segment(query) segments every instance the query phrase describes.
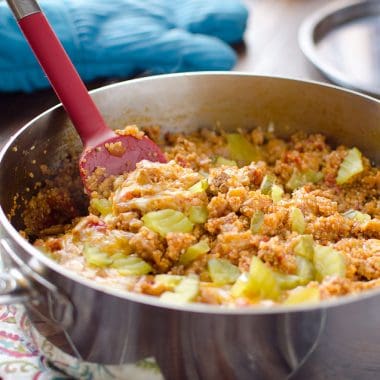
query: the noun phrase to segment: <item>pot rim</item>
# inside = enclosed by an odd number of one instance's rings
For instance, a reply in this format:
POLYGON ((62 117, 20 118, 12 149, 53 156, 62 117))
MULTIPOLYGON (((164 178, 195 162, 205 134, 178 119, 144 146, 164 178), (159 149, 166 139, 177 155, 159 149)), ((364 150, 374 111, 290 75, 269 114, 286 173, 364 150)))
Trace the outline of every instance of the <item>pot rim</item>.
MULTIPOLYGON (((178 311, 206 314, 221 315, 239 315, 243 316, 264 315, 271 315, 318 310, 350 304, 380 295, 380 288, 371 289, 364 292, 322 301, 315 304, 292 306, 275 305, 241 308, 236 308, 193 303, 181 305, 167 304, 160 301, 157 297, 114 289, 97 283, 65 268, 44 254, 22 237, 9 221, 0 204, 0 224, 14 241, 23 249, 47 267, 63 276, 80 284, 105 294, 129 301, 140 303, 150 306, 178 311)), ((163 78, 168 78, 202 76, 222 76, 249 77, 273 79, 277 79, 282 81, 301 82, 306 84, 320 86, 334 89, 344 93, 350 93, 380 105, 380 101, 372 97, 349 89, 345 89, 335 85, 315 81, 277 76, 260 75, 243 72, 205 71, 199 72, 178 73, 152 76, 124 81, 104 86, 90 91, 91 95, 117 87, 139 82, 152 81, 163 78)), ((34 125, 36 121, 57 109, 63 106, 59 103, 35 117, 10 137, 0 151, 0 169, 5 155, 12 145, 23 132, 34 125)))

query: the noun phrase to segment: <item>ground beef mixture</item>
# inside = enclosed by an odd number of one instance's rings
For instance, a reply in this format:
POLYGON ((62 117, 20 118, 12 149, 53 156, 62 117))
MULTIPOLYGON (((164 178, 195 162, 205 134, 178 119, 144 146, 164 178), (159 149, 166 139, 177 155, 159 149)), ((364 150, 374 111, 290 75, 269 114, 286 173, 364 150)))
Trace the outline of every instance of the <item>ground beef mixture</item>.
MULTIPOLYGON (((140 162, 135 170, 116 178, 103 189, 92 193, 88 216, 77 217, 69 224, 62 226, 62 219, 55 224, 50 221, 38 221, 38 226, 43 226, 39 235, 35 228, 29 228, 37 238, 33 244, 65 267, 103 285, 158 297, 164 302, 178 303, 196 302, 235 307, 313 302, 363 291, 380 285, 380 173, 357 149, 340 146, 334 149, 327 144, 323 135, 296 134, 286 140, 277 138, 272 131, 258 128, 248 132, 226 133, 203 129, 191 134, 168 134, 159 141, 167 157, 168 163, 140 162)), ((63 215, 76 216, 69 199, 60 191, 52 189, 31 199, 34 209, 40 209, 38 219, 44 216, 44 207, 50 207, 56 196, 58 206, 64 208, 63 215)), ((33 225, 33 218, 26 213, 26 224, 33 225)), ((156 128, 146 132, 158 139, 156 128)))

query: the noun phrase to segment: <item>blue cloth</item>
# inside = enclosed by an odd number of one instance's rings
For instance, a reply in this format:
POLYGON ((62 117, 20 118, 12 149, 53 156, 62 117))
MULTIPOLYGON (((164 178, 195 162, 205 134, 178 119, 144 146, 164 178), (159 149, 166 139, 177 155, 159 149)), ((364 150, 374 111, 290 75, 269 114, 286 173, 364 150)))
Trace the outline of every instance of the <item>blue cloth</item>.
MULTIPOLYGON (((173 72, 208 70, 230 70, 236 62, 236 54, 229 45, 242 39, 248 15, 247 10, 240 0, 57 0, 40 0, 40 5, 56 32, 83 79, 89 81, 98 78, 121 78, 144 72, 155 74, 173 72)), ((0 2, 0 91, 21 91, 28 92, 50 86, 21 33, 18 26, 5 2, 0 2)))

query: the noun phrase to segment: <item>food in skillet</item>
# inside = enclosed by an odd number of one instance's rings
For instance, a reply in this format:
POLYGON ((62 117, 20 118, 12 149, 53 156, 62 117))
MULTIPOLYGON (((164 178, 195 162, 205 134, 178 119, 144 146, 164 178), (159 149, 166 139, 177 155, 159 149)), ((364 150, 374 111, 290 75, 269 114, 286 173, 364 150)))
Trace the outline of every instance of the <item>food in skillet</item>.
MULTIPOLYGON (((290 305, 321 300, 358 292, 380 285, 380 173, 358 149, 341 146, 333 150, 322 135, 293 135, 289 140, 277 139, 269 127, 267 132, 259 128, 249 132, 221 133, 205 129, 188 135, 169 133, 162 144, 169 163, 140 162, 134 171, 108 181, 92 193, 88 216, 74 218, 72 224, 42 229, 35 245, 66 268, 106 286, 159 297, 164 302, 176 303, 197 302, 235 307, 282 304, 290 305)), ((34 197, 32 210, 45 214, 34 197)), ((148 133, 157 135, 157 130, 151 129, 148 133)), ((29 214, 29 225, 34 220, 29 214)))

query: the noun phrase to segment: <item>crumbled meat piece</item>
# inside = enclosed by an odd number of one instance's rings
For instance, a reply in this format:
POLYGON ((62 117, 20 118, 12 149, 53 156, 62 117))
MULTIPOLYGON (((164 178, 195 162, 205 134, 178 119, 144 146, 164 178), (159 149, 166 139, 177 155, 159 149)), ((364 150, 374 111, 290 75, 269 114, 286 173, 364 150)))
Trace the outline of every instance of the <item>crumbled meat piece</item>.
POLYGON ((164 272, 168 270, 171 266, 171 262, 168 258, 164 256, 165 249, 164 244, 162 240, 157 233, 154 232, 145 227, 142 227, 139 232, 132 237, 129 241, 129 244, 133 252, 134 252, 143 259, 144 259, 154 264, 159 272, 164 272))
POLYGON ((126 149, 120 140, 117 142, 111 143, 107 143, 106 142, 105 147, 111 155, 119 157, 122 157, 126 150, 126 149))
POLYGON ((238 217, 235 213, 229 213, 228 215, 218 218, 210 218, 205 225, 206 230, 212 235, 216 235, 223 232, 240 232, 246 229, 244 224, 238 217))
POLYGON ((250 257, 257 252, 260 240, 257 236, 253 236, 249 230, 244 232, 225 232, 218 235, 216 239, 216 244, 212 251, 217 257, 226 258, 234 264, 238 266, 240 258, 244 255, 249 255, 250 257))
POLYGON ((223 216, 227 214, 230 210, 225 194, 219 194, 216 196, 212 197, 207 207, 208 211, 208 214, 209 218, 215 218, 223 216))
POLYGON ((323 244, 327 244, 330 242, 335 242, 340 239, 345 238, 349 236, 352 230, 354 223, 351 219, 346 218, 340 214, 336 213, 332 215, 325 217, 319 217, 307 224, 306 232, 312 234, 317 240, 323 244))
POLYGON ((139 129, 136 125, 128 125, 122 130, 116 130, 115 133, 121 136, 132 136, 138 139, 142 139, 144 136, 144 132, 140 130, 139 129))
POLYGON ((279 237, 276 236, 271 238, 267 241, 261 241, 259 245, 258 256, 260 258, 265 262, 269 263, 271 267, 275 268, 278 271, 289 274, 295 274, 297 269, 296 261, 295 256, 293 252, 293 244, 289 241, 281 241, 279 237))

